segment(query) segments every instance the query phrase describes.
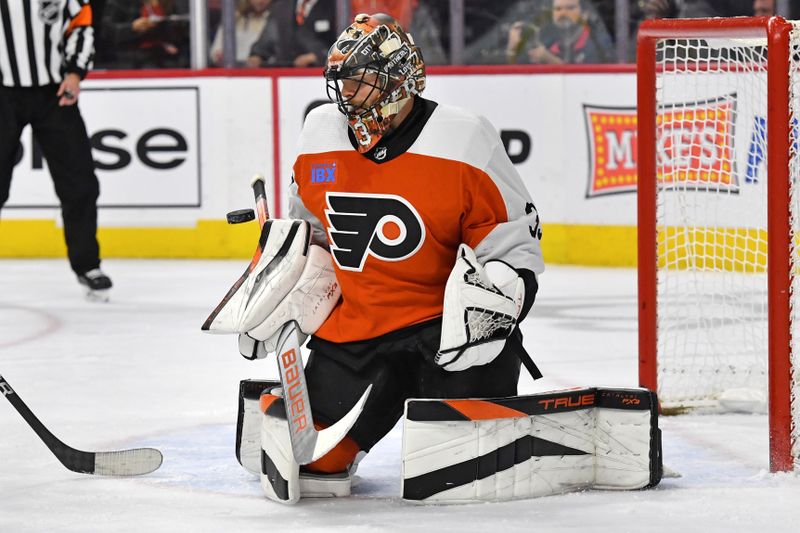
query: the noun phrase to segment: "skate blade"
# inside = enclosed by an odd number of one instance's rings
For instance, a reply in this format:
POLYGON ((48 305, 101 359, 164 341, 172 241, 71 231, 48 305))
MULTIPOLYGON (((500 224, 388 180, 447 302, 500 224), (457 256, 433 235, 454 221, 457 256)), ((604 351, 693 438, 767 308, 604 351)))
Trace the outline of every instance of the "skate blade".
POLYGON ((92 302, 106 303, 109 302, 110 296, 110 289, 98 290, 93 290, 89 289, 91 290, 87 290, 85 296, 87 301, 92 302))

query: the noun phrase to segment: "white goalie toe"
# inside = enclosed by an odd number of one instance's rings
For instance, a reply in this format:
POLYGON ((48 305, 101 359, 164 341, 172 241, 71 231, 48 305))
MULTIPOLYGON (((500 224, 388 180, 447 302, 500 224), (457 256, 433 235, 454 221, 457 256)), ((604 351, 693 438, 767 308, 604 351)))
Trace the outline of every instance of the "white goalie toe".
POLYGON ((305 498, 321 498, 344 497, 351 496, 352 477, 348 472, 344 472, 333 474, 319 474, 304 472, 299 475, 300 490, 301 496, 305 498))

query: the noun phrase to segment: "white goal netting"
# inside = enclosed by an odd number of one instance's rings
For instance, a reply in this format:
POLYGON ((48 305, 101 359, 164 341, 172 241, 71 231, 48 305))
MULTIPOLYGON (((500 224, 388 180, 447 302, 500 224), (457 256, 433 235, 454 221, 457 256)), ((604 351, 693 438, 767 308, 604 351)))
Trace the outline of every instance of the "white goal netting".
MULTIPOLYGON (((662 39, 657 42, 656 110, 657 192, 656 206, 658 259, 657 282, 657 375, 660 400, 665 407, 714 406, 741 395, 766 408, 768 383, 767 194, 767 136, 768 104, 766 39, 662 39)), ((795 24, 790 57, 791 104, 782 117, 792 124, 790 179, 792 183, 800 177, 800 162, 797 157, 797 119, 800 115, 800 77, 797 72, 800 56, 800 29, 795 24)), ((790 207, 795 228, 800 197, 792 186, 790 207)), ((792 305, 792 322, 799 324, 800 306, 792 305)), ((793 420, 800 420, 800 405, 792 400, 793 420)), ((797 276, 793 276, 792 295, 799 294, 797 276)), ((793 375, 793 392, 800 386, 797 376, 793 375)), ((792 355, 800 337, 793 334, 792 355)), ((792 262, 797 263, 797 251, 792 249, 792 262)))

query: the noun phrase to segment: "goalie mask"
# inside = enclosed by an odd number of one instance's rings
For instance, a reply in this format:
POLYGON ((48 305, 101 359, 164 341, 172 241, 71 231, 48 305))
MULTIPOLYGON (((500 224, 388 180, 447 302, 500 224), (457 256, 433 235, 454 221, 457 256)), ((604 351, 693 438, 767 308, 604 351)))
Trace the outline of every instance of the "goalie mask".
POLYGON ((425 68, 421 52, 412 39, 391 16, 383 14, 358 14, 353 22, 339 37, 328 53, 325 75, 329 98, 337 104, 339 109, 347 118, 358 144, 358 151, 362 153, 369 151, 389 129, 393 120, 406 100, 423 91, 425 86, 425 68))

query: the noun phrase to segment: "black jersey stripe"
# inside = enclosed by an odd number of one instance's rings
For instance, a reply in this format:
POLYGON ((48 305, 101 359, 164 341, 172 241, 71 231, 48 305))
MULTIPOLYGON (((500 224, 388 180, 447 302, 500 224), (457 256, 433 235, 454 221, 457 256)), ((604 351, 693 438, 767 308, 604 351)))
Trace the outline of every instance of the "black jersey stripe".
POLYGON ((79 25, 66 35, 71 23, 81 14, 88 4, 87 0, 56 0, 44 3, 40 0, 19 0, 12 2, 0 0, 0 48, 8 53, 9 61, 3 63, 0 73, 0 84, 17 87, 28 86, 33 87, 57 83, 62 80, 64 64, 82 75, 90 69, 94 56, 94 38, 91 26, 79 25))
POLYGON ((15 87, 20 85, 20 76, 16 56, 16 50, 14 45, 13 34, 8 4, 7 2, 0 2, 0 17, 2 17, 5 41, 8 53, 12 79, 15 87))
POLYGON ((31 82, 33 86, 38 86, 39 82, 33 29, 31 7, 30 0, 23 0, 23 6, 25 22, 28 62, 30 70, 31 82))
POLYGON ((77 43, 76 43, 74 55, 76 62, 79 58, 82 52, 84 46, 85 28, 80 27, 75 29, 72 31, 77 33, 77 43))
POLYGON ((44 29, 45 43, 44 54, 45 68, 50 83, 52 84, 56 82, 52 72, 52 49, 53 45, 51 36, 51 32, 53 27, 51 24, 45 24, 44 29))

